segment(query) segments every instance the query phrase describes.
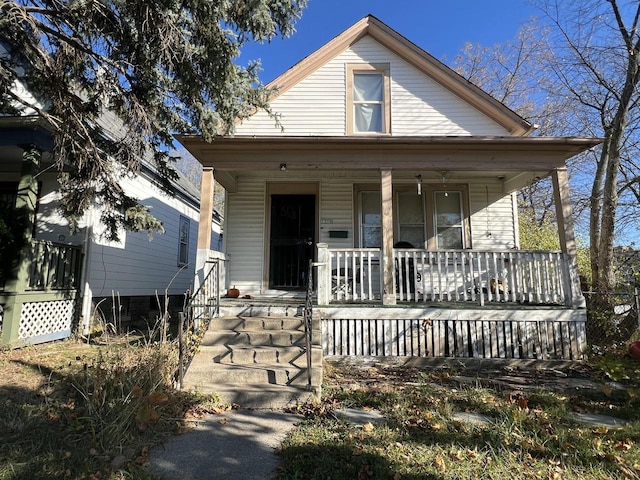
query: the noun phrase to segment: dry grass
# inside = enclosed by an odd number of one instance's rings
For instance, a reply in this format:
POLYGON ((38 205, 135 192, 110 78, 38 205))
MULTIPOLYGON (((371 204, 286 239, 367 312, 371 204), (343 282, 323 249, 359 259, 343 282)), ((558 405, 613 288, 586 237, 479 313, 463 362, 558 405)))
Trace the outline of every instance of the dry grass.
POLYGON ((141 338, 121 337, 102 345, 89 345, 71 340, 17 350, 0 352, 0 366, 3 372, 0 382, 0 430, 3 434, 0 450, 0 480, 61 478, 82 479, 154 478, 144 470, 149 448, 185 428, 185 419, 193 410, 204 409, 210 400, 175 391, 172 384, 176 356, 172 344, 150 343, 141 338))
MULTIPOLYGON (((617 376, 629 387, 625 394, 612 395, 606 389, 590 398, 545 389, 521 391, 474 386, 462 386, 453 379, 456 374, 469 375, 467 371, 394 368, 376 368, 360 369, 334 367, 328 370, 323 404, 306 408, 308 419, 289 435, 282 447, 280 479, 380 479, 385 480, 452 479, 639 479, 640 475, 640 399, 636 394, 639 376, 617 376), (355 407, 380 410, 388 420, 386 426, 352 425, 334 416, 333 411, 340 407, 355 407), (573 411, 609 414, 628 420, 629 425, 621 430, 588 427, 572 422, 568 413, 573 411), (451 417, 454 412, 477 412, 492 418, 493 422, 487 426, 458 422, 451 417)), ((618 370, 637 371, 638 365, 628 364, 618 370)), ((596 370, 591 374, 606 379, 602 371, 596 370)))

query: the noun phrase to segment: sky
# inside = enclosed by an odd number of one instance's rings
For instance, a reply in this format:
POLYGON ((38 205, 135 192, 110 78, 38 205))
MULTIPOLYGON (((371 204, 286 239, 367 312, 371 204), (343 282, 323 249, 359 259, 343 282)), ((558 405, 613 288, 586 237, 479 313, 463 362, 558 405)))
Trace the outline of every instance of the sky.
POLYGON ((243 65, 249 60, 261 59, 262 64, 261 81, 265 84, 269 82, 365 16, 371 14, 444 63, 451 62, 467 42, 489 46, 514 39, 521 25, 540 13, 525 0, 309 0, 307 7, 296 24, 296 33, 285 39, 278 38, 261 45, 246 45, 239 60, 243 65))

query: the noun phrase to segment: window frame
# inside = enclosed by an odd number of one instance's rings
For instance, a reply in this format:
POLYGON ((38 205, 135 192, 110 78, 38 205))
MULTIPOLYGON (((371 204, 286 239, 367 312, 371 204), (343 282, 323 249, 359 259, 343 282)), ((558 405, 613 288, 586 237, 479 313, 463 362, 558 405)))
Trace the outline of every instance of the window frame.
POLYGON ((360 136, 367 135, 387 135, 391 134, 390 81, 390 64, 377 64, 360 63, 356 64, 346 64, 346 127, 347 135, 356 135, 360 136), (355 107, 353 91, 355 74, 381 74, 383 79, 382 119, 382 131, 374 131, 358 132, 355 128, 355 107))
POLYGON ((179 219, 178 238, 178 248, 177 265, 181 267, 189 263, 189 249, 190 227, 190 218, 180 215, 179 219), (186 236, 183 240, 183 227, 186 227, 185 234, 186 232, 186 236), (184 247, 184 259, 182 254, 183 252, 183 245, 184 247))

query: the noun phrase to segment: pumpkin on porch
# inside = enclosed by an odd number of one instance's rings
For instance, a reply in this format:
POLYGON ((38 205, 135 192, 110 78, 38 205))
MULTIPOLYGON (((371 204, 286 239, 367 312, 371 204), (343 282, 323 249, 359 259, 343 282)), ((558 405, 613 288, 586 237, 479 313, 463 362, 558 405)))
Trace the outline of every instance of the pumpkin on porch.
POLYGON ((226 296, 229 298, 238 298, 240 295, 240 291, 234 287, 232 288, 228 288, 226 296))

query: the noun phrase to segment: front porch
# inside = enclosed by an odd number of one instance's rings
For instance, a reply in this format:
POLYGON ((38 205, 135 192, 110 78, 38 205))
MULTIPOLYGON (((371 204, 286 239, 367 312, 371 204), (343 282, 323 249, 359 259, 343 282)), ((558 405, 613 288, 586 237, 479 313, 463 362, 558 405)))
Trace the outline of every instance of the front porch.
MULTIPOLYGON (((395 249, 392 267, 396 305, 382 305, 383 283, 380 272, 380 251, 375 249, 331 249, 320 243, 318 250, 319 261, 314 263, 314 316, 319 319, 323 356, 403 356, 443 358, 583 360, 586 350, 586 309, 573 306, 574 293, 565 257, 558 252, 508 251, 430 251, 415 249, 395 249)), ((220 316, 299 316, 305 301, 301 292, 284 292, 250 296, 246 298, 220 298, 220 316)))

